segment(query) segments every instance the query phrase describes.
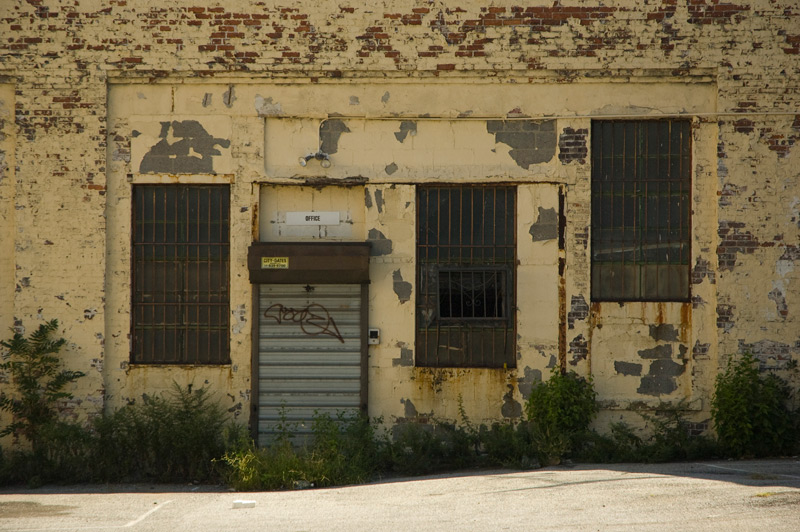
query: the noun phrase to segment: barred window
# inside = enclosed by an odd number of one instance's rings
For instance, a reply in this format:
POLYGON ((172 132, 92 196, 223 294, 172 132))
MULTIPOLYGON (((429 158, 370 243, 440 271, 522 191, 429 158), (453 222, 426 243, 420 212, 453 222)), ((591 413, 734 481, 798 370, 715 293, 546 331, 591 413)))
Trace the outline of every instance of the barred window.
POLYGON ((515 188, 487 186, 426 186, 418 188, 418 246, 418 278, 416 362, 418 366, 445 367, 515 367, 515 337, 513 315, 516 235, 515 224, 515 188))
POLYGON ((592 125, 592 299, 599 301, 688 301, 691 245, 691 123, 684 120, 660 120, 656 121, 595 121, 592 125))
POLYGON ((438 275, 439 315, 440 319, 464 319, 468 320, 483 319, 505 318, 508 313, 506 308, 507 290, 507 272, 502 269, 463 269, 439 269, 438 275))
POLYGON ((171 185, 136 185, 133 190, 132 362, 158 364, 223 364, 229 362, 229 188, 224 186, 171 185))

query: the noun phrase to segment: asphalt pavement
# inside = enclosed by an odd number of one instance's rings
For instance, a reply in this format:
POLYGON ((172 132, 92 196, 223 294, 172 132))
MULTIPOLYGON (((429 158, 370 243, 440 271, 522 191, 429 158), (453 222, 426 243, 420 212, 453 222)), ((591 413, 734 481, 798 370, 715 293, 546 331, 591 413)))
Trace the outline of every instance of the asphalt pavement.
POLYGON ((29 532, 107 531, 128 530, 137 532, 274 531, 437 531, 446 532, 511 530, 516 531, 739 531, 800 532, 800 458, 779 460, 731 461, 659 464, 580 465, 551 467, 528 471, 501 470, 475 471, 424 477, 386 479, 359 486, 277 492, 233 492, 221 486, 153 485, 51 486, 34 489, 0 489, 0 531, 29 532))

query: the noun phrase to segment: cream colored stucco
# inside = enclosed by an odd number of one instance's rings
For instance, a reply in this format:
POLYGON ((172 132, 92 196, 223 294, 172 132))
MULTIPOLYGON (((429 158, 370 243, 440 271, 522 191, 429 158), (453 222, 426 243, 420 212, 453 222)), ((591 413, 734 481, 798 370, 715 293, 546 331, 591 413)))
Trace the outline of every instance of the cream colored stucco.
MULTIPOLYGON (((254 218, 258 202, 252 186, 240 171, 223 175, 160 175, 131 173, 128 158, 115 158, 112 153, 110 160, 108 192, 116 201, 107 205, 107 246, 109 257, 107 273, 107 307, 115 310, 106 318, 106 408, 115 409, 146 394, 169 392, 176 383, 181 386, 209 387, 239 421, 248 421, 250 403, 251 313, 251 288, 244 258, 252 238, 254 218), (219 366, 168 366, 130 365, 130 358, 130 230, 132 185, 139 183, 166 183, 170 182, 190 184, 228 183, 231 188, 230 295, 230 364, 219 366)), ((124 129, 126 136, 130 136, 136 127, 156 132, 151 142, 156 142, 158 119, 136 114, 142 110, 152 111, 139 100, 152 100, 155 107, 166 104, 162 100, 171 100, 163 94, 171 94, 173 88, 165 87, 161 92, 149 90, 145 99, 137 96, 140 86, 113 87, 109 94, 110 129, 124 129)), ((228 135, 230 144, 247 142, 247 120, 241 120, 243 127, 231 129, 231 117, 189 117, 167 113, 158 118, 167 122, 195 119, 212 135, 228 135)), ((230 150, 225 150, 214 160, 231 161, 230 150)), ((241 160, 236 168, 241 170, 241 160)))

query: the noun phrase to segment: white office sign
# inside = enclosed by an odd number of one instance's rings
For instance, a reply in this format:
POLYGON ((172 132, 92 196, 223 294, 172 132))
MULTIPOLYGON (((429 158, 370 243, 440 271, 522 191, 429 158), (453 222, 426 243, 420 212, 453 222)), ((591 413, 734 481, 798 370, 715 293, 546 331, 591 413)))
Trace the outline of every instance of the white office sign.
POLYGON ((286 212, 286 225, 340 225, 340 213, 337 211, 312 211, 310 212, 286 212))

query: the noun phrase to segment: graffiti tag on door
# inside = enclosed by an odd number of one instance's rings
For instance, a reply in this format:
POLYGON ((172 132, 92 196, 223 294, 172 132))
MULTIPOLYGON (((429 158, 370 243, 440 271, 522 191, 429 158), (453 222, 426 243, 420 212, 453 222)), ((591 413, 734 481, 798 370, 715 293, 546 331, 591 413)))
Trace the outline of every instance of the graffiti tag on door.
POLYGON ((312 303, 301 309, 296 309, 285 306, 279 303, 275 303, 265 310, 264 317, 274 319, 279 325, 285 322, 291 322, 299 324, 302 331, 309 336, 327 335, 337 339, 344 344, 344 339, 340 333, 333 318, 325 307, 317 303, 312 303))

